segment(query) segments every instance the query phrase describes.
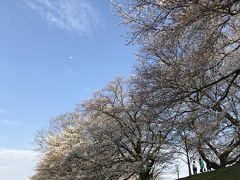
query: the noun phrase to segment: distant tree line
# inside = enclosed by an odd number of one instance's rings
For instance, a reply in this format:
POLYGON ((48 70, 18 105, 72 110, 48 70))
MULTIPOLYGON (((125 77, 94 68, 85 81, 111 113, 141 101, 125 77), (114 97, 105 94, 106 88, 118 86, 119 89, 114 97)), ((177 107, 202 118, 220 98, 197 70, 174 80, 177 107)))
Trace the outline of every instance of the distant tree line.
POLYGON ((127 79, 116 78, 103 89, 95 93, 92 98, 78 105, 74 112, 64 114, 51 121, 51 127, 40 132, 36 138, 40 157, 33 180, 43 180, 48 179, 52 180, 117 179, 128 179, 135 176, 142 180, 157 179, 175 158, 183 154, 191 175, 190 164, 196 153, 201 157, 209 167, 216 169, 240 162, 240 77, 240 0, 126 0, 121 3, 112 3, 116 10, 116 14, 122 18, 124 24, 129 27, 128 42, 139 45, 138 60, 135 65, 133 75, 127 79))

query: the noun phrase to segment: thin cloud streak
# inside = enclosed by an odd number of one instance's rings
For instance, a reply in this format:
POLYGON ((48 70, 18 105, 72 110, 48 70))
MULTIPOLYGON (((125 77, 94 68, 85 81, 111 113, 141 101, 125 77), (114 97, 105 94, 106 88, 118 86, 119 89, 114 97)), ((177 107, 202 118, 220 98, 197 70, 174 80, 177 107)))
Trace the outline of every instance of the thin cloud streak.
POLYGON ((10 114, 12 112, 4 109, 0 109, 0 114, 10 114))
POLYGON ((97 11, 91 6, 87 0, 54 0, 56 1, 48 0, 24 0, 30 8, 34 10, 38 13, 51 24, 61 29, 81 35, 91 34, 98 29, 100 24, 97 11))
POLYGON ((22 125, 22 122, 16 121, 5 119, 1 119, 0 122, 0 124, 4 125, 17 126, 22 125))

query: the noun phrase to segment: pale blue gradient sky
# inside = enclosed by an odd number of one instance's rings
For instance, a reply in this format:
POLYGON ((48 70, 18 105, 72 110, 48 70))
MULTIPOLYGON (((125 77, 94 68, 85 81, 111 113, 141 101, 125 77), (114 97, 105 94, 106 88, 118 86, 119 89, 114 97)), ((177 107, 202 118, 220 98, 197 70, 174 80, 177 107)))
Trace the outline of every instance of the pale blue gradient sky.
POLYGON ((31 149, 31 142, 36 131, 47 126, 50 118, 65 112, 72 111, 78 103, 90 96, 95 91, 103 87, 116 76, 125 76, 129 75, 134 59, 134 53, 137 49, 132 46, 126 46, 124 38, 119 35, 124 35, 125 31, 118 18, 114 16, 110 5, 110 1, 106 0, 55 0, 56 4, 49 4, 50 0, 1 0, 0 13, 0 110, 0 148, 9 149, 31 149))

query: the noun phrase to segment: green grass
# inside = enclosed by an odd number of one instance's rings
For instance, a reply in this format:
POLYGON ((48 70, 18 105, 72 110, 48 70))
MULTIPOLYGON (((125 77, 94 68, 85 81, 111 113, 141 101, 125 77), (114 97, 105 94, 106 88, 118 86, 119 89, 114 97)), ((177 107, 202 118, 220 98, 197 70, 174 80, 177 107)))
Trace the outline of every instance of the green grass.
POLYGON ((232 166, 231 167, 223 168, 213 171, 209 172, 201 173, 200 174, 185 178, 182 178, 182 180, 240 180, 240 164, 232 166))

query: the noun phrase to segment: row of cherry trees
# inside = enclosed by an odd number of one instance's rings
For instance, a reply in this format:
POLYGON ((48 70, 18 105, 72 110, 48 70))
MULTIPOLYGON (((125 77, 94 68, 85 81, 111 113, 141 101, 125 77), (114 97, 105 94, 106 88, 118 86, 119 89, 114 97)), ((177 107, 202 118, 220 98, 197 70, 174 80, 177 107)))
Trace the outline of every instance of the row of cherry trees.
POLYGON ((139 45, 138 61, 134 69, 134 75, 127 80, 117 79, 109 83, 107 87, 94 94, 92 98, 78 106, 75 112, 60 116, 53 121, 50 129, 40 133, 37 137, 41 155, 35 174, 32 179, 97 179, 127 179, 134 175, 142 179, 156 179, 173 159, 179 154, 185 154, 190 173, 190 165, 193 154, 199 154, 210 168, 217 169, 240 161, 240 125, 239 116, 240 84, 239 80, 240 68, 240 0, 127 0, 112 3, 116 10, 116 14, 122 18, 124 23, 129 27, 129 43, 134 43, 139 45))
POLYGON ((172 132, 174 121, 170 116, 171 112, 167 109, 161 112, 157 109, 150 109, 146 104, 145 97, 139 95, 128 85, 131 83, 118 79, 108 84, 106 88, 96 93, 93 98, 81 104, 75 112, 62 115, 52 121, 51 128, 47 131, 40 132, 36 139, 41 152, 41 157, 36 170, 36 174, 33 179, 108 179, 128 178, 134 175, 138 175, 142 179, 150 179, 158 176, 166 166, 173 156, 173 151, 171 143, 174 137, 172 132))

